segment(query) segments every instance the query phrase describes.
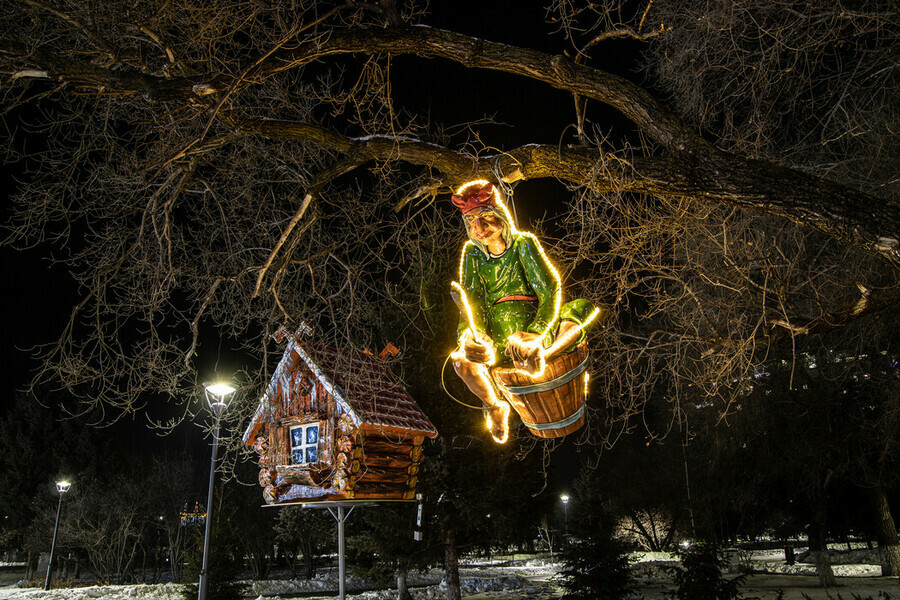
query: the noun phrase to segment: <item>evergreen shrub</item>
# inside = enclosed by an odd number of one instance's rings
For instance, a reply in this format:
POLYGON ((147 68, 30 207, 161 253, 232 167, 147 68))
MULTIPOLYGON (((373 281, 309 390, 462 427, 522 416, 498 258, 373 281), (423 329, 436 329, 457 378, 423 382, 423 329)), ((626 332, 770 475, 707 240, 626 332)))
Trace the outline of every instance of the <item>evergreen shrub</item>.
POLYGON ((746 575, 740 575, 727 580, 723 575, 723 570, 728 567, 729 561, 721 547, 714 543, 701 542, 677 553, 681 559, 681 567, 672 567, 676 588, 673 594, 676 600, 736 600, 742 597, 739 588, 746 575))

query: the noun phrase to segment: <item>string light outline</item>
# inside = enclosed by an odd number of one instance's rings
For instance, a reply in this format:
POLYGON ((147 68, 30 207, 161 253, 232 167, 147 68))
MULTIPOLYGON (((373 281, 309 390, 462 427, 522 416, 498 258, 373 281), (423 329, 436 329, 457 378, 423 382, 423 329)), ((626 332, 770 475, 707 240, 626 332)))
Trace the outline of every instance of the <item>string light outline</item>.
MULTIPOLYGON (((508 419, 511 411, 508 403, 499 399, 490 379, 489 367, 496 362, 496 354, 492 343, 487 346, 489 354, 489 362, 476 365, 476 372, 483 385, 487 389, 491 407, 497 407, 502 411, 501 434, 498 438, 493 432, 493 423, 490 413, 490 406, 486 412, 486 427, 495 441, 502 444, 507 441, 509 432, 508 419)), ((475 331, 473 313, 464 288, 458 282, 451 282, 451 287, 457 287, 466 313, 469 328, 464 332, 460 342, 459 348, 449 356, 455 361, 462 359, 466 356, 462 350, 468 338, 478 341, 475 331)))

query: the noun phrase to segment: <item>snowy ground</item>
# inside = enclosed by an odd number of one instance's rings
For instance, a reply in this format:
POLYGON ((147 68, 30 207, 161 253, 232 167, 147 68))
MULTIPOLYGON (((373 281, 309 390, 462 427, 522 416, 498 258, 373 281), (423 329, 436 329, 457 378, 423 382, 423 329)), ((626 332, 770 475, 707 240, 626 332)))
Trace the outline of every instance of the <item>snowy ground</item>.
MULTIPOLYGON (((900 600, 900 585, 897 578, 882 577, 869 552, 835 553, 834 560, 839 587, 827 590, 820 588, 812 565, 801 563, 789 566, 784 563, 783 553, 779 550, 749 553, 736 553, 733 558, 734 569, 752 570, 741 589, 746 600, 900 600)), ((560 566, 551 558, 518 555, 488 560, 466 561, 461 570, 463 596, 470 600, 546 600, 559 598, 563 592, 554 578, 560 566)), ((0 600, 92 600, 102 598, 112 600, 181 600, 180 586, 172 583, 155 585, 94 586, 46 591, 12 586, 0 587, 0 600)), ((325 570, 314 580, 272 580, 251 582, 246 598, 260 600, 280 600, 299 597, 318 599, 337 597, 336 572, 325 570)), ((671 600, 672 582, 664 567, 677 562, 667 553, 640 553, 634 555, 635 600, 671 600)), ((436 570, 421 574, 411 574, 409 583, 415 600, 443 600, 445 588, 441 581, 443 572, 436 570)), ((350 600, 388 600, 397 597, 391 590, 354 592, 371 586, 349 574, 346 584, 350 600)))

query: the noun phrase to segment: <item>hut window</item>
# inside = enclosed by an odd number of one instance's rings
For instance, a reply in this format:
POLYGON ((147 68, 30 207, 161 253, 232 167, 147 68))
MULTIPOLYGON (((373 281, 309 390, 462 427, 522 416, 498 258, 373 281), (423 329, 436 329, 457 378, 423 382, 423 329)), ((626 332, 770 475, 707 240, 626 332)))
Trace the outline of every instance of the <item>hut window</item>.
POLYGON ((310 464, 318 462, 318 455, 319 423, 309 423, 296 426, 290 428, 290 438, 292 459, 294 464, 310 464))

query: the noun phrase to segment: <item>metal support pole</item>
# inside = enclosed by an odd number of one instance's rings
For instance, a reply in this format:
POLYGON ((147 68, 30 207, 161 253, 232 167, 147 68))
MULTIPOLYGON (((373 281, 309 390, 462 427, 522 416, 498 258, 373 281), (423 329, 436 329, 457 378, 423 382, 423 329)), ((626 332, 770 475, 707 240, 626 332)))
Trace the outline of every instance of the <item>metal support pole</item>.
POLYGON ((215 426, 208 491, 203 554, 202 563, 200 574, 198 600, 206 600, 207 596, 208 580, 208 569, 210 545, 212 516, 212 509, 214 486, 215 467, 217 455, 221 411, 217 411, 215 426))
POLYGON ((51 549, 44 587, 44 590, 50 590, 50 586, 53 562, 55 547, 60 519, 62 498, 63 494, 59 492, 59 499, 54 531, 51 547, 51 549))
POLYGON ((345 532, 344 530, 345 514, 343 506, 338 506, 338 543, 339 565, 339 596, 340 600, 345 600, 345 532))
POLYGON ((422 541, 422 530, 421 532, 423 513, 423 508, 422 495, 417 493, 416 498, 418 502, 416 521, 416 529, 414 532, 413 539, 416 541, 422 541))
POLYGON ((344 525, 346 520, 353 511, 355 507, 350 507, 349 511, 345 512, 345 506, 338 504, 336 513, 328 506, 328 510, 336 520, 338 525, 337 533, 338 537, 338 570, 339 600, 345 600, 346 596, 345 591, 345 538, 344 525))

